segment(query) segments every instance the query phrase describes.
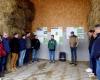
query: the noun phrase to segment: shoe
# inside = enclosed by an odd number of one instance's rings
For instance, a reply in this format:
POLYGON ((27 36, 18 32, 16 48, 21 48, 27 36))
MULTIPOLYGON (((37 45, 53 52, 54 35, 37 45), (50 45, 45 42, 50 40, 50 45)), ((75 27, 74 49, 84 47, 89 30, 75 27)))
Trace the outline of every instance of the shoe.
POLYGON ((4 72, 0 72, 0 77, 4 77, 4 72))
POLYGON ((76 62, 74 65, 77 66, 76 62))
POLYGON ((71 62, 70 64, 75 64, 71 62))

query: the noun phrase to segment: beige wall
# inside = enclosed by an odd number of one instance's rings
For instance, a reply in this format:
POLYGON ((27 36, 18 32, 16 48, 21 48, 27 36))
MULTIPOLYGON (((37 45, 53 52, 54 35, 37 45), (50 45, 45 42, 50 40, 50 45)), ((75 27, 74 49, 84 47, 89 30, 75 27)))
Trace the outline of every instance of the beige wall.
POLYGON ((90 11, 90 1, 88 0, 32 0, 33 4, 34 2, 35 8, 35 18, 32 24, 33 24, 32 31, 33 31, 38 27, 45 26, 49 27, 50 30, 50 27, 59 26, 67 27, 68 26, 81 26, 85 27, 85 30, 89 29, 88 28, 88 15, 90 11))

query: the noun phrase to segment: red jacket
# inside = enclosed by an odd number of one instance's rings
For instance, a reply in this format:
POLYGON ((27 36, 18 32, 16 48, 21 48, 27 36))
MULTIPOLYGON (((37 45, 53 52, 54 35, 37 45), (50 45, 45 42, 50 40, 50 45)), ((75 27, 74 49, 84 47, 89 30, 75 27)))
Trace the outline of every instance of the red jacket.
POLYGON ((2 43, 0 41, 0 57, 6 56, 6 53, 2 43))

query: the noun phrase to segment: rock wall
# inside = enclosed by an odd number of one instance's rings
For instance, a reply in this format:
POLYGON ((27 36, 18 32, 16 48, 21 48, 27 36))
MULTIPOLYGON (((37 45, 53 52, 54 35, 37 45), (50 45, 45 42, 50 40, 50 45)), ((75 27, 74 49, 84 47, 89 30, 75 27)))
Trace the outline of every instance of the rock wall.
POLYGON ((34 15, 35 11, 33 3, 30 2, 32 1, 26 0, 0 0, 0 33, 2 34, 4 32, 8 32, 9 34, 13 34, 14 32, 23 33, 25 31, 31 31, 32 24, 33 18, 34 20, 34 15))
POLYGON ((95 24, 99 24, 100 22, 100 0, 91 0, 91 11, 89 15, 89 27, 92 28, 93 28, 95 24))

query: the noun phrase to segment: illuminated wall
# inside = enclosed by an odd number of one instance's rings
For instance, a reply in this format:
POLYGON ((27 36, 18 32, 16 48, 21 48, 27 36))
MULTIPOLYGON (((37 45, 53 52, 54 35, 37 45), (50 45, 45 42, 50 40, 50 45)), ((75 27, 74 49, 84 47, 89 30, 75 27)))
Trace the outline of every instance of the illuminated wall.
POLYGON ((88 0, 32 0, 33 4, 34 2, 35 7, 36 15, 35 13, 35 18, 32 24, 33 24, 32 30, 34 31, 37 28, 42 26, 46 26, 49 27, 49 31, 50 29, 50 27, 59 26, 65 27, 70 26, 81 26, 85 27, 85 30, 89 29, 88 28, 88 15, 90 11, 90 6, 91 8, 90 1, 88 0))

